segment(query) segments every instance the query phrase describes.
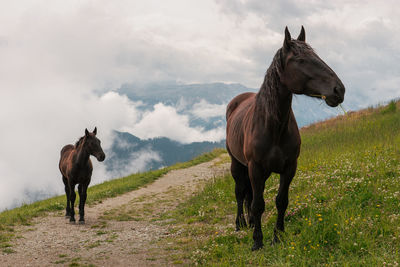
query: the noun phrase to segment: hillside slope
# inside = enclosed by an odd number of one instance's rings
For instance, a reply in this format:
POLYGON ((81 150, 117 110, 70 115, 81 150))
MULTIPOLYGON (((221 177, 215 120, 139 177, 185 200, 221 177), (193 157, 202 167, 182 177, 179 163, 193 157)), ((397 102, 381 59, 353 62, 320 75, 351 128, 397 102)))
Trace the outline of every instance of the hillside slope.
MULTIPOLYGON (((272 266, 398 266, 400 261, 400 104, 392 102, 387 106, 375 109, 371 108, 310 126, 301 130, 302 140, 302 149, 297 173, 292 183, 289 195, 290 201, 286 217, 286 232, 280 245, 268 246, 253 254, 250 250, 252 243, 252 229, 235 232, 234 222, 236 209, 234 193, 234 184, 230 174, 207 185, 204 191, 165 216, 171 220, 171 228, 180 230, 181 235, 169 243, 184 242, 184 248, 175 248, 181 252, 174 260, 193 264, 223 266, 245 266, 249 265, 272 266)), ((276 219, 276 210, 274 201, 280 178, 274 174, 266 182, 265 196, 266 208, 263 218, 264 243, 268 244, 272 239, 274 226, 276 219)))

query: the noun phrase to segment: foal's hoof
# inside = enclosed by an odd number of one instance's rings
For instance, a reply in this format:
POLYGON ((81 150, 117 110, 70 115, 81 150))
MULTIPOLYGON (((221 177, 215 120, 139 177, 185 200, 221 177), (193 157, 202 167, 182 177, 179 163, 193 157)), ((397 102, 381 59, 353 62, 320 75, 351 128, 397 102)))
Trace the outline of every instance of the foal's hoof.
POLYGON ((262 242, 261 243, 255 242, 252 248, 252 251, 255 251, 260 249, 264 247, 262 246, 264 246, 262 242))
POLYGON ((81 225, 85 224, 85 221, 83 220, 79 220, 78 224, 79 223, 81 225))
POLYGON ((76 221, 74 217, 70 217, 70 224, 75 224, 76 222, 76 221))

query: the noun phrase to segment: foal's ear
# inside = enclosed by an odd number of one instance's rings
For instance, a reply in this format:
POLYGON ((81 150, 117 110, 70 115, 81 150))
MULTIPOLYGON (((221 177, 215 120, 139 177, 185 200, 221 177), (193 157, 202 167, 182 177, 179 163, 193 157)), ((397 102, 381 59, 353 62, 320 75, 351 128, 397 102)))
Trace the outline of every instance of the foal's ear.
POLYGON ((285 37, 283 46, 285 50, 289 50, 290 49, 291 37, 290 33, 287 26, 285 28, 285 37))
POLYGON ((300 34, 299 35, 297 39, 299 41, 305 42, 305 31, 303 25, 302 25, 300 34))
POLYGON ((94 132, 93 130, 94 135, 97 135, 97 127, 95 127, 94 132))
POLYGON ((87 128, 85 128, 85 136, 89 136, 89 130, 88 132, 87 128))

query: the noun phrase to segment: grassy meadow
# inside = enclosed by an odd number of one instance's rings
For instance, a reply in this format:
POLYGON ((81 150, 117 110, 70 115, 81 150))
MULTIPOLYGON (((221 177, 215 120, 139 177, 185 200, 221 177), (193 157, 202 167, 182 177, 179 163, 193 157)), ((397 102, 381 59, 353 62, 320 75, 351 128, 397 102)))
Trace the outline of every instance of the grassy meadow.
POLYGON ((265 193, 266 208, 263 218, 264 248, 259 251, 251 252, 252 240, 252 228, 236 232, 234 223, 236 208, 234 193, 234 182, 230 175, 217 178, 206 186, 204 190, 187 202, 180 205, 178 209, 165 214, 163 219, 168 219, 175 236, 159 242, 168 244, 172 262, 193 265, 220 266, 246 266, 250 265, 271 266, 397 266, 400 262, 400 102, 392 102, 386 106, 349 114, 301 129, 302 147, 297 173, 290 187, 289 204, 285 221, 286 231, 280 244, 271 247, 270 243, 277 214, 274 201, 278 189, 279 177, 274 175, 267 179, 265 193))

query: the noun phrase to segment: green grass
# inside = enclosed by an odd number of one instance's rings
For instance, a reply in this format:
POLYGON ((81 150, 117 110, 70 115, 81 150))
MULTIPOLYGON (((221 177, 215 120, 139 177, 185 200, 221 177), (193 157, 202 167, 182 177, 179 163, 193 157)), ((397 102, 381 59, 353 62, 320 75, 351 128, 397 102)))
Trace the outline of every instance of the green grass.
POLYGON ((269 266, 397 266, 400 262, 400 118, 399 103, 393 102, 384 107, 351 114, 332 120, 314 125, 302 130, 302 149, 297 173, 291 185, 289 196, 290 201, 285 220, 286 232, 282 237, 282 243, 270 247, 276 217, 275 198, 280 178, 276 174, 267 179, 265 193, 266 210, 263 217, 264 248, 259 251, 251 252, 252 238, 252 230, 248 229, 236 232, 234 224, 236 205, 234 194, 234 182, 230 175, 216 179, 207 185, 204 190, 187 202, 179 206, 177 210, 168 213, 163 216, 170 219, 175 236, 165 241, 171 251, 171 261, 210 266, 246 266, 250 265, 269 266))
MULTIPOLYGON (((129 176, 109 181, 89 187, 88 190, 87 204, 93 204, 107 198, 113 197, 136 189, 144 185, 152 182, 168 172, 172 170, 187 168, 213 159, 225 152, 223 149, 216 149, 211 152, 199 156, 188 162, 180 163, 162 169, 141 173, 133 174, 129 176)), ((22 206, 11 210, 7 210, 0 213, 0 246, 3 244, 7 244, 14 236, 14 225, 30 225, 33 218, 44 214, 48 212, 63 210, 65 209, 66 201, 65 195, 55 197, 22 206)), ((12 251, 8 248, 4 248, 3 251, 12 251)), ((62 181, 60 177, 60 187, 63 187, 62 181)), ((79 196, 76 202, 79 203, 79 196)))

